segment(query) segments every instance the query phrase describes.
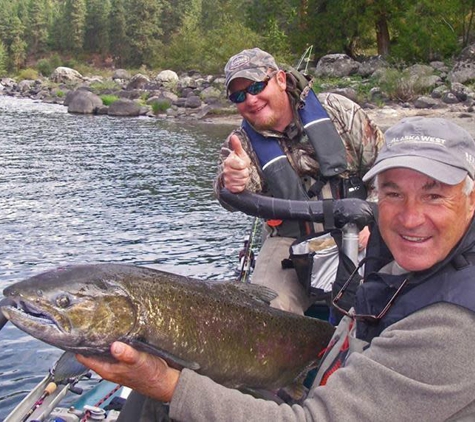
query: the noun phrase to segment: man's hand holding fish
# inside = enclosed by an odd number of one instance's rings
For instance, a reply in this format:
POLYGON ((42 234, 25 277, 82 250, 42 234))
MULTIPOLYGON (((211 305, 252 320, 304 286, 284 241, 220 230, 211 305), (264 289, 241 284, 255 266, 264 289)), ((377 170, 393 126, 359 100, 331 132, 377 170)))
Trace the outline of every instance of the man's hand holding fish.
POLYGON ((130 346, 121 342, 114 342, 111 346, 111 354, 116 360, 115 362, 93 357, 87 357, 77 354, 77 358, 80 362, 93 370, 102 377, 119 384, 128 386, 134 390, 148 396, 163 402, 170 401, 178 381, 180 373, 178 370, 169 367, 163 359, 143 352, 138 351, 130 346), (147 378, 142 377, 144 373, 150 374, 147 378))

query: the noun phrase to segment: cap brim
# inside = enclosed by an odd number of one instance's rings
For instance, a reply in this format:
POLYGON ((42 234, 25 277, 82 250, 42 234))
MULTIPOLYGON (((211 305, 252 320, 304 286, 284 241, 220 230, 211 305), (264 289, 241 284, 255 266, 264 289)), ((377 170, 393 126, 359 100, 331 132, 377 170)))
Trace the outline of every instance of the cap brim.
POLYGON ((267 70, 262 70, 258 68, 254 68, 251 72, 249 69, 244 69, 246 70, 239 71, 232 75, 229 80, 226 81, 226 86, 228 89, 230 84, 234 79, 241 78, 242 78, 257 82, 262 81, 267 75, 267 70))
POLYGON ((375 176, 384 171, 395 168, 406 168, 414 170, 426 175, 442 183, 449 185, 456 185, 464 180, 468 173, 465 169, 459 168, 437 161, 423 157, 415 156, 397 156, 395 157, 385 159, 374 165, 363 177, 363 181, 368 181, 374 178, 375 176))

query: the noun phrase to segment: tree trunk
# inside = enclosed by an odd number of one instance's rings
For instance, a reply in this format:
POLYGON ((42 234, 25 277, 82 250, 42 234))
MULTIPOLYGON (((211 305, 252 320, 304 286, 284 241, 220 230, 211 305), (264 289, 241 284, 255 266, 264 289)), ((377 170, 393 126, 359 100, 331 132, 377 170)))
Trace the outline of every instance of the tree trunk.
POLYGON ((385 15, 380 15, 377 20, 376 24, 377 44, 378 54, 384 57, 388 56, 390 52, 390 38, 389 34, 388 23, 385 15))

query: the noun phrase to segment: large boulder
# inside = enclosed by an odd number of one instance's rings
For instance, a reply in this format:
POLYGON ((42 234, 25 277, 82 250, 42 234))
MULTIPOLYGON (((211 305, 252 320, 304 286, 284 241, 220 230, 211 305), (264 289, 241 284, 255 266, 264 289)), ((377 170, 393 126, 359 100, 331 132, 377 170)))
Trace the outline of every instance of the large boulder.
POLYGON ((380 56, 374 56, 368 58, 360 63, 357 73, 363 77, 369 77, 380 68, 384 68, 388 66, 387 62, 380 56))
POLYGON ((179 79, 177 73, 171 70, 164 70, 159 73, 155 78, 155 82, 162 85, 167 86, 172 86, 176 85, 179 79))
POLYGON ((77 71, 71 68, 65 67, 57 67, 50 76, 50 80, 57 83, 78 82, 83 81, 83 76, 77 71))
POLYGON ((35 85, 35 81, 33 80, 25 80, 27 79, 20 81, 17 86, 17 90, 20 92, 24 93, 30 91, 31 88, 35 85))
POLYGON ((116 101, 110 104, 108 111, 108 115, 115 116, 124 116, 135 117, 140 115, 141 111, 141 106, 137 102, 127 99, 123 98, 116 101))
POLYGON ((463 83, 475 80, 475 45, 472 44, 463 49, 454 66, 448 75, 448 80, 451 82, 463 83))
POLYGON ((116 69, 112 77, 113 80, 130 80, 131 76, 129 72, 127 70, 123 69, 116 69))
POLYGON ((358 72, 360 64, 347 55, 345 54, 329 54, 324 56, 318 61, 315 73, 317 77, 342 77, 349 76, 358 72))
POLYGON ((222 90, 220 90, 212 86, 211 86, 202 90, 200 96, 205 103, 208 104, 214 102, 219 99, 225 96, 223 95, 222 94, 222 90))
POLYGON ((184 106, 187 108, 193 108, 193 109, 202 107, 201 106, 202 104, 201 98, 196 95, 189 95, 186 99, 184 106))
POLYGON ((419 90, 429 90, 441 84, 442 80, 440 76, 434 74, 434 68, 430 66, 420 64, 416 64, 407 68, 406 70, 410 76, 410 79, 413 84, 418 87, 419 90))
POLYGON ((75 91, 71 91, 68 95, 68 112, 78 114, 96 114, 98 108, 102 107, 103 103, 100 97, 93 93, 84 89, 80 89, 75 91))
POLYGON ((440 107, 440 102, 436 99, 426 96, 422 96, 417 98, 414 102, 414 107, 418 109, 428 109, 440 107))
POLYGON ((138 73, 131 78, 126 88, 126 90, 144 89, 145 86, 150 83, 150 79, 145 75, 138 73))
POLYGON ((448 80, 452 82, 464 83, 469 82, 475 80, 475 63, 463 62, 458 62, 454 67, 448 76, 448 80))

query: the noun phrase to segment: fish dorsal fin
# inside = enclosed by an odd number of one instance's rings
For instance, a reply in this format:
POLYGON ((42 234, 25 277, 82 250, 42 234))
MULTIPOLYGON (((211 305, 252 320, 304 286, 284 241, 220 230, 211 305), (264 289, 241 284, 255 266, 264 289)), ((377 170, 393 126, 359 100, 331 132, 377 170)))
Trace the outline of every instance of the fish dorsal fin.
POLYGON ((246 294, 253 299, 257 301, 261 302, 265 304, 271 304, 269 303, 279 295, 273 290, 265 286, 249 283, 244 283, 234 282, 237 289, 246 294))
POLYGON ((181 370, 181 369, 185 368, 196 371, 200 369, 200 365, 196 362, 187 361, 179 357, 161 349, 139 340, 121 340, 130 345, 138 350, 157 356, 165 360, 170 367, 181 370))

